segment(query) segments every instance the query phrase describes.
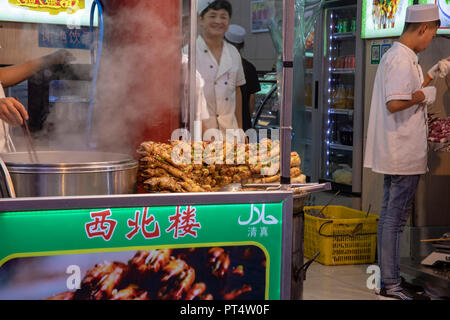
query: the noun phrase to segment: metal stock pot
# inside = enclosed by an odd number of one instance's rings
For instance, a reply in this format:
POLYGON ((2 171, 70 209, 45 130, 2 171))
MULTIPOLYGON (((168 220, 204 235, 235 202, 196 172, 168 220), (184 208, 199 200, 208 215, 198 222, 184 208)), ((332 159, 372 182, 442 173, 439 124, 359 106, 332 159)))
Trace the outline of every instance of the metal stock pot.
POLYGON ((35 163, 31 162, 28 152, 4 153, 0 154, 7 168, 17 197, 75 196, 86 195, 99 195, 130 194, 136 192, 136 185, 138 162, 127 155, 114 153, 82 151, 38 151, 37 156, 39 161, 35 163))

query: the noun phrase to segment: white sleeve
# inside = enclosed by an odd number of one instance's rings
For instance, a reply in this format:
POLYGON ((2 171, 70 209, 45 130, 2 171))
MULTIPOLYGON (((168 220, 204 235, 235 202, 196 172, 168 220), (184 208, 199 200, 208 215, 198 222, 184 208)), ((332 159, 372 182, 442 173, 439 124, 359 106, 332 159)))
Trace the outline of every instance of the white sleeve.
POLYGON ((387 63, 385 67, 385 71, 383 80, 385 83, 386 92, 385 103, 386 103, 392 100, 411 100, 413 92, 418 89, 414 86, 414 80, 417 76, 418 71, 413 69, 410 62, 405 58, 397 58, 387 63))

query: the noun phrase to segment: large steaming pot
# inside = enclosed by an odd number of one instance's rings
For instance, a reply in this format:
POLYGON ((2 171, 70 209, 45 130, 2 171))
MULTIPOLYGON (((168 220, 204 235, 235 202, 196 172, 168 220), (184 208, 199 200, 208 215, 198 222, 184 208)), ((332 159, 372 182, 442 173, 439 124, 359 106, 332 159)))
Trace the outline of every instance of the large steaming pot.
POLYGON ((136 192, 136 183, 138 163, 127 155, 114 153, 82 151, 37 151, 39 163, 32 163, 27 152, 4 153, 0 155, 7 167, 17 197, 69 196, 94 195, 128 194, 136 192))

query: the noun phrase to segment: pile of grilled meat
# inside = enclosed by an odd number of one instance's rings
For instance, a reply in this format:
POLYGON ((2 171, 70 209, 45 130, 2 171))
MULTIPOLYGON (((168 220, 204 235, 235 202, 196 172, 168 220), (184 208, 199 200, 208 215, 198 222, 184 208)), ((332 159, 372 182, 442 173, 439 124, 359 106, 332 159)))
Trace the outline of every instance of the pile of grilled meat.
MULTIPOLYGON (((142 142, 137 151, 139 158, 139 172, 138 183, 146 192, 204 192, 217 191, 227 185, 234 183, 275 183, 280 181, 279 169, 280 153, 279 141, 273 141, 266 139, 258 143, 248 144, 230 144, 219 142, 208 143, 204 142, 195 143, 180 141, 170 143, 142 142)), ((291 183, 306 183, 306 178, 300 168, 301 159, 297 152, 291 152, 291 183)))

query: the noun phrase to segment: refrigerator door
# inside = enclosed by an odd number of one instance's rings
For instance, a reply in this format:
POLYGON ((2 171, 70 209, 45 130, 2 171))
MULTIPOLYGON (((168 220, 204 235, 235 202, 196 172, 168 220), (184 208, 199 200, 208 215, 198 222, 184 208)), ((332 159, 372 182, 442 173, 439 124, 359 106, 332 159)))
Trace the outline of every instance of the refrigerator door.
MULTIPOLYGON (((301 158, 301 172, 307 176, 308 181, 318 181, 319 175, 320 161, 317 160, 316 156, 320 156, 320 146, 315 140, 321 141, 314 137, 321 133, 315 129, 320 126, 320 118, 318 93, 320 84, 321 64, 316 62, 321 60, 313 57, 320 57, 320 41, 314 40, 317 39, 315 29, 320 23, 318 18, 314 28, 308 34, 304 50, 301 48, 296 54, 303 54, 303 57, 296 57, 296 63, 303 63, 302 66, 295 64, 294 94, 292 129, 292 150, 298 152, 301 158)), ((277 85, 277 74, 268 73, 262 78, 260 78, 261 91, 256 94, 256 110, 252 118, 253 128, 257 130, 266 129, 279 129, 280 119, 280 104, 279 89, 277 85)))
POLYGON ((255 94, 255 104, 256 106, 254 114, 252 116, 252 127, 257 130, 260 129, 279 129, 280 120, 279 117, 279 97, 277 93, 277 73, 266 73, 264 76, 259 78, 261 89, 258 93, 255 94))
POLYGON ((320 180, 332 182, 334 189, 355 193, 361 193, 362 159, 362 115, 363 109, 362 102, 363 80, 362 76, 363 44, 359 36, 360 32, 360 11, 357 5, 328 8, 324 10, 323 55, 322 104, 320 109, 323 114, 321 164, 320 180))

